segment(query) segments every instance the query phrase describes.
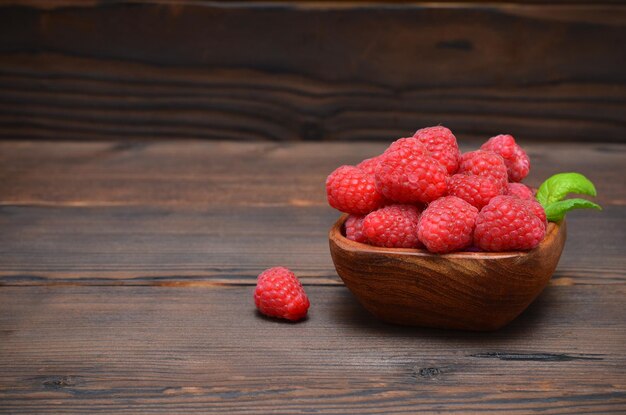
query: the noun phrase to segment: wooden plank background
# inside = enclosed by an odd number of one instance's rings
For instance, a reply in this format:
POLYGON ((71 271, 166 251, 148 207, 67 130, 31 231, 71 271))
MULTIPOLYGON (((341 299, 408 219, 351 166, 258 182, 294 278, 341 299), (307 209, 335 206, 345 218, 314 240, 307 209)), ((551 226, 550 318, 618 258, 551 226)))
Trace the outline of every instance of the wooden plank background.
MULTIPOLYGON (((386 144, 324 143, 265 143, 189 142, 182 146, 177 142, 125 143, 13 142, 0 142, 0 285, 64 284, 79 283, 136 285, 241 283, 253 285, 260 270, 279 264, 291 267, 309 283, 340 284, 329 255, 327 232, 339 214, 327 205, 323 182, 326 176, 340 164, 352 164, 382 152, 386 144)), ((626 258, 623 254, 624 233, 611 231, 626 228, 624 209, 626 202, 624 147, 617 144, 563 143, 558 145, 530 144, 526 146, 534 165, 527 183, 537 187, 544 178, 561 171, 582 171, 598 185, 598 201, 605 209, 601 214, 595 211, 578 211, 571 215, 568 244, 552 284, 623 284, 626 258)), ((462 140, 462 151, 479 147, 479 142, 462 140)))
POLYGON ((626 141, 626 6, 617 2, 515 2, 499 4, 476 2, 444 3, 213 2, 160 0, 110 2, 65 0, 61 1, 7 1, 0 3, 0 138, 84 140, 178 138, 249 140, 385 140, 407 134, 418 127, 441 123, 466 136, 483 137, 499 132, 510 132, 524 139, 598 141, 626 141))
POLYGON ((394 413, 489 412, 561 414, 622 413, 626 410, 626 272, 626 197, 624 156, 626 137, 626 7, 621 1, 545 1, 344 2, 155 0, 0 0, 0 413, 303 413, 394 413), (533 186, 557 171, 582 171, 596 183, 603 211, 577 211, 568 216, 568 242, 558 267, 544 293, 513 324, 492 334, 399 327, 381 323, 366 313, 337 277, 328 251, 327 230, 339 214, 326 205, 323 180, 333 168, 381 153, 387 141, 439 122, 454 129, 465 152, 496 132, 513 132, 532 157, 533 167, 527 182, 533 186), (312 304, 308 319, 294 326, 267 319, 255 312, 251 294, 259 271, 273 265, 288 265, 301 277, 312 304))
POLYGON ((492 334, 399 327, 380 323, 366 313, 344 287, 306 287, 313 305, 308 320, 298 324, 281 324, 259 317, 250 306, 253 287, 219 286, 166 288, 148 287, 1 287, 0 301, 0 412, 15 414, 143 413, 150 414, 194 413, 273 414, 315 413, 324 414, 506 413, 579 414, 622 413, 626 407, 626 368, 623 300, 626 291, 623 286, 550 286, 530 309, 506 328, 492 334))
MULTIPOLYGON (((534 165, 528 182, 535 185, 548 174, 575 169, 589 175, 597 185, 603 211, 576 211, 568 215, 568 239, 563 256, 549 286, 521 317, 497 332, 481 333, 401 327, 381 323, 367 313, 338 279, 329 256, 327 231, 339 214, 325 204, 324 178, 334 167, 380 153, 384 143, 292 143, 200 141, 178 142, 56 142, 15 140, 0 142, 0 414, 163 413, 315 413, 324 414, 481 413, 552 414, 623 413, 626 408, 626 309, 624 305, 626 274, 626 230, 625 144, 533 143, 526 145, 534 165), (291 267, 301 277, 312 304, 308 319, 298 324, 282 323, 257 315, 251 298, 257 273, 276 264, 291 267)), ((461 140, 464 152, 477 146, 478 141, 461 140)))

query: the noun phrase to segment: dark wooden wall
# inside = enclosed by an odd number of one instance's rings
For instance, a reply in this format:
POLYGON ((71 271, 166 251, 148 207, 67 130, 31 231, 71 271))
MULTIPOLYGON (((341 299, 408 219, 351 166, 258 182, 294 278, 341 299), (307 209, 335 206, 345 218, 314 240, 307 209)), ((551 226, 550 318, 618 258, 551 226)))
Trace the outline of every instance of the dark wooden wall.
POLYGON ((489 3, 356 3, 157 1, 39 1, 5 1, 0 3, 0 138, 65 139, 190 138, 250 140, 386 140, 407 134, 418 127, 442 123, 463 136, 483 136, 506 131, 526 139, 626 141, 626 6, 617 2, 510 2, 500 5, 489 3))

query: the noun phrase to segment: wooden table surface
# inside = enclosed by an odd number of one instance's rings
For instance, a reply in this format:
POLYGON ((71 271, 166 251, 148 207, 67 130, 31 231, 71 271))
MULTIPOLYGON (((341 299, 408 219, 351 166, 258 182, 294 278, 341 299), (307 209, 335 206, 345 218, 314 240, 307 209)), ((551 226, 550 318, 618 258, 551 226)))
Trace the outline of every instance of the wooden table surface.
MULTIPOLYGON (((384 144, 366 143, 98 142, 45 142, 0 141, 0 413, 332 413, 498 412, 523 413, 624 413, 626 409, 626 233, 625 144, 567 143, 526 144, 534 166, 528 182, 535 185, 553 172, 582 171, 596 183, 603 212, 576 211, 568 214, 568 240, 560 264, 548 287, 533 305, 509 326, 493 334, 400 327, 377 322, 356 302, 335 273, 329 254, 327 232, 338 214, 326 205, 323 180, 337 165, 353 163, 382 151, 384 144), (256 276, 262 269, 278 265, 290 266, 302 279, 312 304, 308 320, 295 325, 262 318, 255 312, 252 296, 256 276)), ((478 144, 462 140, 464 150, 478 144)))

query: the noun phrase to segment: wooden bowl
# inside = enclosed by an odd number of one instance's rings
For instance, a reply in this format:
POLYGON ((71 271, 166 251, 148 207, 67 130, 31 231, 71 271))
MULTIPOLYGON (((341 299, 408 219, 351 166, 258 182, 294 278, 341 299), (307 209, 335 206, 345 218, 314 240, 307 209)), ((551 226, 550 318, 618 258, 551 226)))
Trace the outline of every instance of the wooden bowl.
POLYGON ((486 331, 499 329, 517 317, 543 290, 557 266, 566 238, 566 223, 549 223, 544 240, 533 250, 522 252, 489 253, 483 252, 463 252, 441 255, 430 253, 424 250, 376 247, 348 240, 345 236, 344 225, 347 215, 343 215, 332 227, 329 234, 330 249, 335 268, 347 287, 364 307, 381 320, 398 324, 431 327, 486 331))

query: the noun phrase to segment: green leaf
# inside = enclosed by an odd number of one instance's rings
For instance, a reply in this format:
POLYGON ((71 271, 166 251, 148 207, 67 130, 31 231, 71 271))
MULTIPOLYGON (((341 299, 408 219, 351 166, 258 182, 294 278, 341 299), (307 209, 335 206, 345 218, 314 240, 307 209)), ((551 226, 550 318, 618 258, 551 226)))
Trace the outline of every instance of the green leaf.
POLYGON ((555 202, 548 205, 545 209, 546 215, 548 220, 552 222, 556 222, 562 220, 567 212, 574 209, 593 208, 593 209, 602 210, 601 206, 594 203, 584 199, 577 198, 573 199, 569 199, 555 202))
POLYGON ((572 173, 562 173, 556 174, 544 181, 538 190, 536 198, 546 210, 550 204, 563 200, 569 193, 573 193, 596 196, 596 190, 592 182, 583 175, 579 173, 570 172, 572 173))

